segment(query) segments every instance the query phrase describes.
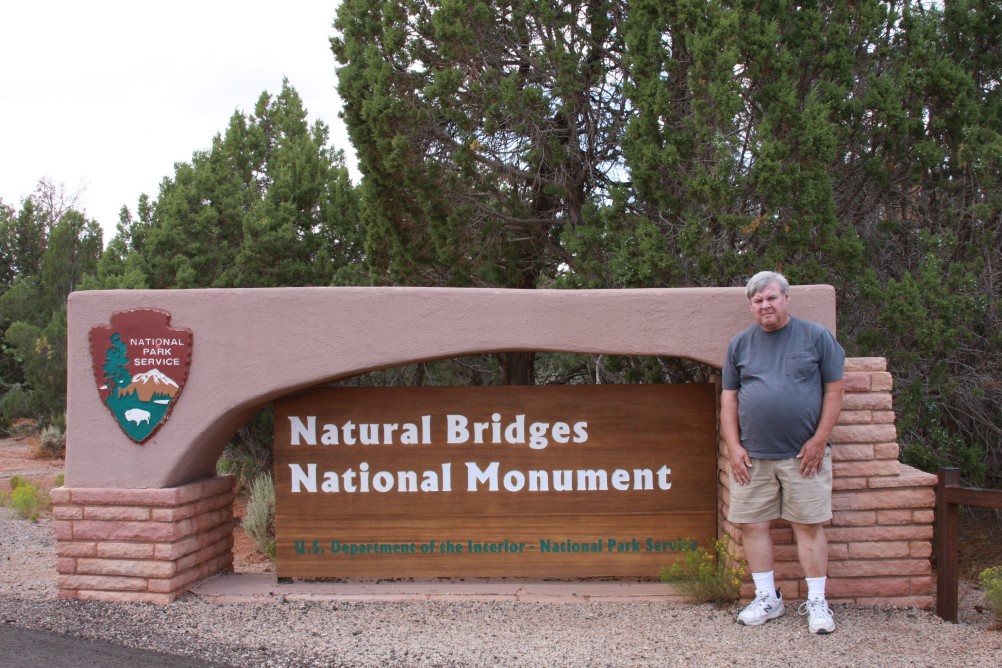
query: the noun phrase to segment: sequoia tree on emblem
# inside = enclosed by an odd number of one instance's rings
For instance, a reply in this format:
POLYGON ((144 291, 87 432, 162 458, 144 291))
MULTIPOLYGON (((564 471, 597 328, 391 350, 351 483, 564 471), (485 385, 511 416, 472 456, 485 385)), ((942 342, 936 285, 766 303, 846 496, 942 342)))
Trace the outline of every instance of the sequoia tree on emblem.
POLYGON ((170 313, 157 309, 136 309, 111 315, 111 324, 92 328, 90 332, 90 344, 95 378, 101 398, 123 431, 137 443, 144 443, 166 422, 186 381, 190 364, 193 334, 190 330, 170 327, 170 313))

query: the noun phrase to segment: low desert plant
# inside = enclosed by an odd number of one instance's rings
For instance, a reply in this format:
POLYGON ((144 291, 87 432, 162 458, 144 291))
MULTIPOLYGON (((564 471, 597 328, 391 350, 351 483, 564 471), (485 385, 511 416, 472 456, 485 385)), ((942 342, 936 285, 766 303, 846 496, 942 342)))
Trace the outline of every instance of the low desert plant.
POLYGON ((275 526, 275 491, 273 479, 269 473, 265 473, 256 477, 251 484, 249 497, 245 515, 242 524, 247 534, 254 543, 258 552, 272 559, 276 557, 275 526))
POLYGON ((4 504, 16 512, 20 517, 36 522, 42 512, 48 508, 50 502, 48 496, 29 481, 19 476, 13 476, 10 481, 12 491, 4 500, 4 504))
POLYGON ((54 424, 43 429, 39 438, 39 443, 37 449, 38 456, 53 459, 58 459, 64 457, 65 453, 66 437, 62 430, 54 424))
POLYGON ((730 548, 728 538, 714 540, 714 554, 690 541, 691 547, 683 550, 682 557, 672 565, 661 568, 660 579, 664 582, 674 584, 691 602, 702 603, 708 602, 723 603, 731 602, 739 598, 741 583, 746 571, 730 548))
POLYGON ((985 591, 985 598, 988 606, 995 616, 997 622, 1002 626, 1002 566, 996 566, 985 569, 980 575, 980 582, 985 591))

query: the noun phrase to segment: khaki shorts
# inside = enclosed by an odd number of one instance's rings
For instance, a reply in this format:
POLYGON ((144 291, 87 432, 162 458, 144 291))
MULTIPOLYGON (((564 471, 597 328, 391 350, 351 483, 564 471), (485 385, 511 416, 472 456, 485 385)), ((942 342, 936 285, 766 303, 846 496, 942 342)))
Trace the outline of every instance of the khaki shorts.
POLYGON ((819 524, 832 518, 832 476, 831 451, 827 448, 821 469, 811 478, 803 476, 800 471, 801 460, 796 458, 780 459, 770 459, 752 458, 752 466, 749 471, 750 481, 745 485, 740 485, 731 477, 728 521, 740 524, 763 522, 781 518, 800 524, 819 524))

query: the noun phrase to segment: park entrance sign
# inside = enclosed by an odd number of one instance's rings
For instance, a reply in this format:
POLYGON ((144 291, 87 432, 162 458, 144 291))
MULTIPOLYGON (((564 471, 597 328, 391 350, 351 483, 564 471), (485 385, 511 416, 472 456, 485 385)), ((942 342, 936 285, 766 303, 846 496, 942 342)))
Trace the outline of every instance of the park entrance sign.
MULTIPOLYGON (((67 448, 64 485, 52 490, 58 597, 169 603, 209 576, 233 570, 234 479, 217 473, 217 463, 236 431, 266 405, 276 407, 279 575, 340 578, 346 588, 360 575, 494 577, 654 576, 690 538, 711 549, 711 539, 727 537, 741 555, 742 531, 725 520, 730 500, 727 458, 720 448, 711 386, 590 386, 491 388, 323 389, 368 372, 428 361, 507 351, 676 357, 721 369, 730 337, 753 322, 741 287, 620 290, 521 290, 436 288, 304 288, 82 291, 69 296, 67 317, 67 448)), ((847 358, 843 412, 833 434, 834 517, 826 529, 830 546, 829 595, 834 601, 930 607, 934 477, 899 463, 890 374, 882 358, 847 358)), ((792 286, 791 313, 835 330, 836 302, 832 286, 792 286)), ((791 598, 806 595, 790 527, 775 522, 777 584, 791 598)), ((272 591, 287 593, 283 580, 272 591)))
POLYGON ((441 388, 328 388, 309 391, 275 402, 277 576, 282 577, 535 577, 654 576, 688 547, 710 544, 717 534, 716 435, 715 387, 711 385, 646 385, 441 388))

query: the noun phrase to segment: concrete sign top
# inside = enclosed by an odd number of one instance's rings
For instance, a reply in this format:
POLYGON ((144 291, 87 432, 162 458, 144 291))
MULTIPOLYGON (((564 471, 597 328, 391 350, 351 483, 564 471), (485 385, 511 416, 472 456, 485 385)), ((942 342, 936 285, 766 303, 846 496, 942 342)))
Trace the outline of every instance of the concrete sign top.
MULTIPOLYGON (((259 289, 90 291, 71 294, 68 307, 68 365, 66 485, 76 488, 158 488, 175 486, 213 475, 218 457, 237 428, 262 406, 291 392, 369 371, 423 361, 492 352, 527 351, 684 357, 720 368, 731 335, 753 323, 742 288, 706 288, 611 290, 520 290, 444 288, 279 288, 259 289), (154 308, 169 314, 171 326, 190 331, 198 343, 192 351, 183 402, 140 446, 117 426, 95 384, 90 337, 93 329, 109 326, 115 313, 154 308)), ((830 285, 791 286, 791 313, 835 329, 835 291, 830 285)))

